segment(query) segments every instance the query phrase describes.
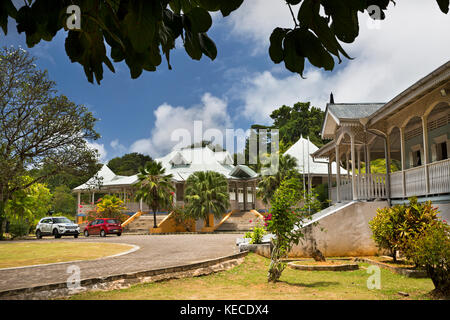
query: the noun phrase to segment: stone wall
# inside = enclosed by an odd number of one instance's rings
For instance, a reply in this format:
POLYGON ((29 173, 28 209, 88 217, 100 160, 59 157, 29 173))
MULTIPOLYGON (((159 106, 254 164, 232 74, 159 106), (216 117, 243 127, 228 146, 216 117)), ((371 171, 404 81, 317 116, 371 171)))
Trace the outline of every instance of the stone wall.
POLYGON ((371 237, 372 233, 369 227, 369 222, 376 214, 376 209, 388 206, 386 201, 377 201, 373 202, 356 202, 349 206, 342 208, 336 212, 324 217, 320 219, 317 225, 312 225, 305 227, 306 238, 293 248, 288 257, 310 257, 311 250, 318 248, 326 257, 335 256, 358 256, 373 255, 377 253, 378 249, 371 237))

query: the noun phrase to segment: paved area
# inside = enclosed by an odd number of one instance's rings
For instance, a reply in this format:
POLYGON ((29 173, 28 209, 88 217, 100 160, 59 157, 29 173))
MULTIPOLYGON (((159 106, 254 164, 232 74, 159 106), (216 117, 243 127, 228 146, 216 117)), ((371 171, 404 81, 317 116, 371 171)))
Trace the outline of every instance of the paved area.
MULTIPOLYGON (((26 241, 52 242, 57 241, 77 241, 82 246, 84 242, 106 242, 132 244, 140 246, 139 250, 122 256, 90 261, 85 261, 74 263, 67 263, 10 270, 0 270, 0 291, 54 283, 65 282, 70 275, 67 271, 68 266, 75 264, 81 269, 81 279, 127 273, 183 265, 230 255, 238 252, 238 248, 235 244, 235 240, 243 235, 235 234, 200 234, 190 235, 184 234, 182 235, 135 235, 109 236, 105 238, 95 237, 73 239, 73 238, 30 240, 26 241)), ((6 243, 0 243, 0 251, 2 245, 9 245, 6 243)))

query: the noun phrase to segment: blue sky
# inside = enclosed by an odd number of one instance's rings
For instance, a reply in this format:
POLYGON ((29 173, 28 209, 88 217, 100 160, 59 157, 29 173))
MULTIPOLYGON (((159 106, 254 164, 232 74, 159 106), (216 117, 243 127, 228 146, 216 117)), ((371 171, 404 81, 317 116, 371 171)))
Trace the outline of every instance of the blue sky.
POLYGON ((80 65, 71 63, 64 50, 65 31, 61 31, 52 42, 43 42, 31 49, 27 49, 24 34, 17 34, 15 25, 10 23, 8 36, 0 35, 0 46, 21 46, 37 57, 37 67, 48 70, 50 78, 57 83, 57 89, 76 103, 86 105, 100 121, 96 127, 102 138, 91 145, 101 153, 101 162, 131 151, 147 153, 154 157, 163 156, 176 143, 170 140, 170 133, 176 128, 185 128, 191 131, 193 120, 203 120, 204 129, 247 128, 254 123, 272 123, 269 115, 272 110, 284 104, 291 105, 297 101, 311 101, 313 105, 324 108, 330 92, 334 92, 336 102, 379 102, 388 101, 414 82, 447 61, 450 56, 450 43, 446 40, 450 26, 450 15, 441 14, 434 0, 419 0, 397 1, 397 5, 388 11, 387 18, 378 27, 368 23, 367 16, 361 15, 360 36, 354 44, 344 46, 355 60, 345 61, 331 73, 307 67, 306 80, 285 70, 283 66, 272 64, 267 52, 269 35, 275 26, 291 26, 292 22, 287 8, 281 0, 252 0, 252 8, 248 2, 226 19, 214 14, 214 24, 209 34, 218 47, 218 56, 214 62, 205 57, 200 61, 193 61, 186 54, 180 43, 171 55, 172 70, 168 70, 165 59, 156 72, 145 72, 137 79, 131 80, 127 66, 123 63, 115 64, 116 73, 111 73, 106 67, 101 85, 88 83, 80 65))

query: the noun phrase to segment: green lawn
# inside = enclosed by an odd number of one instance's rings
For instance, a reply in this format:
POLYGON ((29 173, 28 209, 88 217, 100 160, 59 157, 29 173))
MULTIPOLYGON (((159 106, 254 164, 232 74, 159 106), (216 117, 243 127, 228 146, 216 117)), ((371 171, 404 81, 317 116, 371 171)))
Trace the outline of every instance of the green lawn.
POLYGON ((335 299, 429 299, 428 293, 434 288, 430 279, 420 279, 408 278, 381 268, 381 290, 369 290, 366 285, 369 275, 366 269, 369 265, 361 263, 361 269, 356 271, 337 272, 317 271, 302 271, 286 268, 281 278, 281 282, 275 284, 267 283, 266 276, 269 264, 269 260, 255 254, 249 254, 246 258, 244 263, 230 270, 202 277, 171 280, 162 282, 135 285, 127 289, 108 291, 87 292, 70 297, 70 299, 190 299, 219 299, 223 300, 244 299, 335 299), (408 298, 398 294, 399 291, 409 293, 408 298))
POLYGON ((130 250, 132 246, 123 244, 76 242, 40 242, 38 243, 31 241, 25 242, 6 242, 0 243, 0 268, 16 267, 40 264, 74 261, 77 260, 88 260, 113 255, 130 250))

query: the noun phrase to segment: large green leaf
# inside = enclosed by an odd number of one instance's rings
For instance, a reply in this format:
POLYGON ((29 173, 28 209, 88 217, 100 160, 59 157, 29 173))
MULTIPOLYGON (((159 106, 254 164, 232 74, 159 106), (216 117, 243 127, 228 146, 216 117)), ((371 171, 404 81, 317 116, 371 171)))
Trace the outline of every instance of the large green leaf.
POLYGON ((290 71, 298 73, 303 77, 304 63, 304 56, 300 56, 296 48, 296 38, 294 30, 287 33, 284 42, 284 59, 285 67, 290 71))
POLYGON ((208 11, 204 9, 199 7, 195 7, 185 15, 189 17, 191 29, 192 32, 197 33, 207 32, 211 26, 212 24, 212 20, 210 15, 208 11))
POLYGON ((276 63, 281 63, 279 62, 283 61, 284 56, 283 49, 283 40, 288 30, 289 29, 277 28, 275 29, 274 29, 270 37, 270 41, 269 54, 272 61, 276 63))
POLYGON ((437 2, 439 6, 441 11, 446 14, 449 12, 449 4, 450 6, 449 2, 450 2, 449 0, 437 0, 437 2))
POLYGON ((11 0, 2 0, 4 1, 0 1, 0 26, 3 30, 6 35, 7 33, 8 17, 11 16, 12 18, 16 18, 17 11, 13 4, 11 0))
POLYGON ((217 49, 215 43, 208 37, 206 33, 201 33, 199 37, 199 41, 201 49, 202 52, 212 60, 216 59, 217 53, 217 49))
POLYGON ((233 11, 239 8, 243 2, 243 0, 221 0, 220 9, 221 12, 224 17, 227 16, 233 11))

